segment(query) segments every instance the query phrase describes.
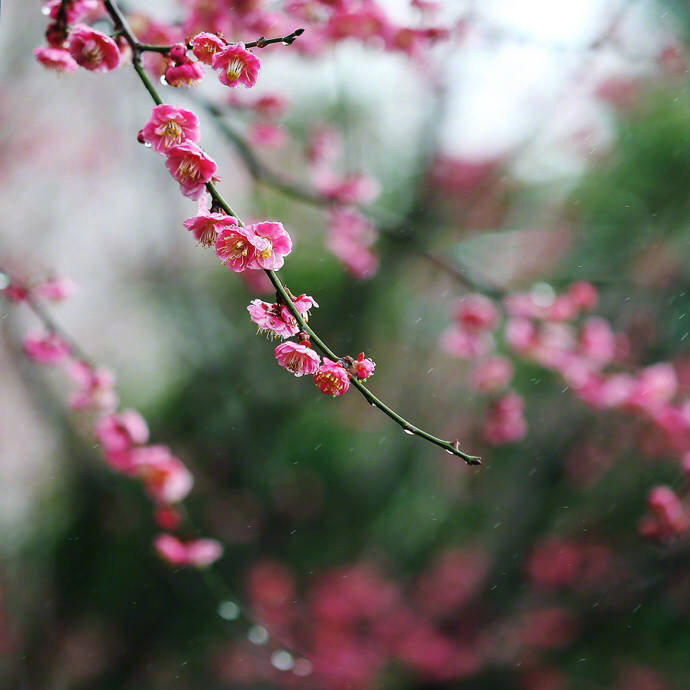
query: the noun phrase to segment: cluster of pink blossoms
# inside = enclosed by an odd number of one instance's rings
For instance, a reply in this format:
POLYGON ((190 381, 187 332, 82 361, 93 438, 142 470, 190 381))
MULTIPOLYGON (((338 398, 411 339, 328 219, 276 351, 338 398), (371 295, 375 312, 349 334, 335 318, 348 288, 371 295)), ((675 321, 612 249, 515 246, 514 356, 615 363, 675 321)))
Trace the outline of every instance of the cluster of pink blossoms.
MULTIPOLYGON (((95 366, 79 358, 73 351, 73 347, 55 332, 29 333, 23 340, 23 351, 32 361, 46 365, 63 366, 67 374, 76 384, 76 389, 70 394, 69 403, 72 409, 88 413, 105 462, 115 471, 140 481, 155 505, 155 521, 164 530, 175 530, 180 526, 181 518, 178 506, 192 488, 193 480, 191 473, 167 446, 148 444, 149 432, 146 422, 137 411, 129 409, 117 411, 118 397, 115 391, 115 377, 109 370, 95 366)), ((182 540, 172 534, 164 533, 155 538, 154 546, 161 557, 175 566, 188 565, 203 567, 217 560, 222 555, 222 546, 216 540, 206 539, 182 540)), ((30 286, 13 280, 4 290, 5 296, 15 303, 41 298, 59 301, 72 293, 74 284, 56 277, 30 286)))
POLYGON ((64 3, 64 14, 60 13, 61 0, 52 0, 44 8, 53 21, 48 27, 45 34, 47 45, 34 49, 34 55, 39 62, 49 69, 59 72, 73 72, 80 66, 92 72, 108 72, 117 68, 121 62, 121 48, 125 51, 125 44, 118 45, 113 39, 83 23, 74 23, 83 20, 93 20, 102 15, 104 10, 101 2, 93 0, 73 0, 64 3))

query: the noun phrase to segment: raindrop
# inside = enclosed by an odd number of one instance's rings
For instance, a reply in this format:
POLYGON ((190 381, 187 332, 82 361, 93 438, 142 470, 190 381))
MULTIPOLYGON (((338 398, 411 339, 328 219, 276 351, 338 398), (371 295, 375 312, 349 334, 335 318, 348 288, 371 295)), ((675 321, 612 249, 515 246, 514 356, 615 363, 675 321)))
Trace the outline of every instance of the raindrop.
POLYGON ((238 605, 234 602, 228 600, 220 603, 217 610, 219 616, 226 620, 236 620, 239 616, 240 610, 238 605))
POLYGON ((266 628, 260 625, 254 625, 248 630, 247 637, 250 642, 257 645, 263 645, 268 641, 269 637, 268 630, 267 632, 266 628))
POLYGON ((8 276, 4 273, 0 272, 0 290, 2 290, 6 288, 10 285, 10 281, 9 276, 8 276))
POLYGON ((282 41, 282 43, 284 46, 288 46, 291 45, 291 41, 287 41, 286 40, 282 41))
POLYGON ((44 6, 43 8, 42 6, 41 12, 44 16, 48 16, 49 15, 51 10, 50 9, 48 6, 44 6))
POLYGON ((151 143, 147 142, 144 142, 144 147, 148 148, 152 148, 152 147, 151 143))
POLYGON ((403 430, 405 434, 412 435, 414 435, 414 432, 409 428, 404 428, 403 430))
POLYGON ((310 675, 313 668, 311 663, 308 659, 302 658, 296 660, 292 669, 294 674, 301 677, 305 677, 310 675))
POLYGON ((295 663, 291 654, 284 650, 276 650, 271 656, 271 664, 277 669, 281 671, 287 671, 293 668, 295 663))
POLYGON ((166 80, 164 75, 161 75, 160 79, 160 83, 163 85, 168 85, 168 84, 167 80, 166 80))
POLYGON ((545 282, 538 282, 531 288, 531 297, 536 306, 541 307, 548 307, 555 301, 555 292, 552 286, 545 282))
POLYGON ((454 452, 448 449, 445 449, 445 451, 447 454, 454 455, 454 452))

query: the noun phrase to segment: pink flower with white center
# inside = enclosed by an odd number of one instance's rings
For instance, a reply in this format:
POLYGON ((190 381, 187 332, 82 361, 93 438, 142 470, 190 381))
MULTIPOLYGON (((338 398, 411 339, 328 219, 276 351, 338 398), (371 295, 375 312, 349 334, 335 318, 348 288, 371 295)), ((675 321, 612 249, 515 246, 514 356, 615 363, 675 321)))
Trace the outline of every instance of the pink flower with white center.
POLYGON ((184 227, 191 231, 196 239, 202 246, 209 247, 214 246, 219 235, 229 228, 237 226, 237 219, 222 213, 210 212, 201 210, 197 216, 186 219, 183 223, 184 227))
POLYGON ((357 379, 361 381, 366 381, 374 372, 376 365, 374 361, 365 357, 365 353, 361 352, 355 360, 353 361, 352 368, 357 379))
POLYGON ((278 270, 284 265, 284 257, 291 252, 292 244, 291 238, 280 222, 264 221, 246 226, 246 230, 254 234, 258 240, 253 241, 256 251, 254 261, 250 268, 261 268, 265 270, 278 270))
POLYGON ((183 500, 189 493, 193 485, 193 478, 190 472, 178 458, 172 455, 168 447, 161 445, 152 445, 131 450, 132 469, 135 474, 141 478, 151 498, 157 503, 170 504, 183 500))
POLYGON ((66 278, 54 277, 41 282, 33 287, 33 291, 36 296, 56 302, 61 301, 73 295, 76 290, 76 283, 66 278))
POLYGON ((254 266, 257 249, 255 237, 249 226, 245 227, 236 226, 223 229, 217 236, 215 242, 216 253, 226 267, 235 272, 241 272, 254 266))
POLYGON ((260 67, 260 59, 244 48, 244 43, 231 44, 214 54, 211 62, 212 68, 218 72, 221 83, 230 87, 235 87, 241 84, 247 87, 252 87, 256 81, 260 67))
POLYGON ((462 298, 457 302, 454 315, 457 323, 463 327, 474 331, 493 330, 497 325, 499 314, 496 305, 488 298, 480 294, 471 294, 462 298))
POLYGON ((214 34, 206 32, 201 32, 192 38, 191 41, 193 47, 192 51, 196 58, 206 65, 211 65, 213 56, 218 52, 224 49, 228 44, 218 36, 214 34))
POLYGON ((149 432, 146 422, 140 414, 134 410, 128 409, 118 413, 110 414, 103 417, 98 421, 95 427, 95 433, 102 447, 104 454, 117 453, 128 450, 133 446, 145 443, 148 439, 149 432))
POLYGON ((70 73, 76 71, 79 66, 68 50, 64 49, 47 46, 40 46, 33 51, 34 57, 46 68, 59 73, 70 73))
POLYGON ((337 397, 344 394, 348 390, 350 383, 348 374, 344 367, 328 358, 324 357, 323 362, 316 372, 313 377, 316 385, 322 392, 333 397, 337 397))
POLYGON ((71 408, 77 410, 90 408, 108 412, 114 410, 118 402, 118 397, 114 390, 115 380, 114 374, 110 370, 103 368, 94 368, 85 362, 79 361, 73 361, 68 368, 68 375, 77 382, 79 389, 70 395, 69 403, 71 408))
POLYGON ((173 566, 193 566, 201 568, 209 566, 220 558, 223 552, 223 547, 217 540, 209 539, 198 539, 187 542, 183 542, 173 535, 167 534, 161 534, 154 540, 154 546, 159 556, 173 566))
POLYGON ((173 64, 167 67, 164 74, 165 80, 168 85, 175 87, 193 87, 198 85, 204 76, 204 70, 201 63, 188 60, 180 64, 173 64))
POLYGON ((49 334, 29 333, 23 340, 23 350, 26 356, 33 361, 42 364, 53 365, 61 363, 70 353, 70 346, 64 340, 54 333, 49 334))
POLYGON ((524 437, 527 431, 527 425, 523 416, 524 402, 520 396, 514 393, 508 393, 492 403, 484 420, 483 433, 486 440, 491 444, 496 445, 516 441, 524 437))
POLYGON ((216 163, 209 157, 193 142, 187 141, 167 151, 166 166, 173 177, 179 183, 183 196, 197 200, 204 192, 206 183, 213 179, 217 169, 216 163))
POLYGON ((493 356, 477 364, 471 373, 470 380, 472 386, 477 392, 485 394, 499 390, 505 387, 511 381, 513 374, 513 367, 511 362, 507 358, 500 356, 493 356))
POLYGON ((115 42, 108 36, 84 24, 77 24, 70 30, 69 50, 70 54, 79 65, 90 71, 99 72, 108 72, 118 67, 120 63, 120 52, 115 42))
POLYGON ((200 141, 200 133, 198 117, 192 112, 184 109, 179 109, 167 104, 162 104, 153 108, 151 117, 141 131, 141 137, 159 153, 166 154, 170 149, 187 141, 196 142, 200 141))
POLYGON ((307 342, 296 343, 289 341, 276 346, 275 353, 278 364, 292 373, 297 377, 314 374, 319 366, 320 360, 319 356, 314 350, 309 347, 307 342))

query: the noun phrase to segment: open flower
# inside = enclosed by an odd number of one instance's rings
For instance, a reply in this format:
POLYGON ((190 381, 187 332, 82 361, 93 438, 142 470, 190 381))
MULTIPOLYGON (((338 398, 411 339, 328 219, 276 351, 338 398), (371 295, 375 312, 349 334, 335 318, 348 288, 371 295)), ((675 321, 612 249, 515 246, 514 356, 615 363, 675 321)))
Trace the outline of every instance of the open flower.
POLYGON ((32 334, 26 336, 23 341, 23 351, 28 358, 38 363, 52 365, 60 363, 67 357, 70 352, 70 348, 68 344, 55 333, 45 334, 32 334))
POLYGON ((247 227, 241 227, 238 226, 224 229, 220 232, 215 241, 216 253, 226 266, 235 272, 241 272, 253 266, 256 254, 255 237, 254 233, 247 227))
POLYGON ((374 372, 376 365, 373 360, 365 357, 365 353, 361 352, 351 365, 358 380, 362 381, 366 381, 374 372))
POLYGON ((245 229, 255 235, 253 242, 256 249, 255 259, 251 268, 261 268, 265 270, 279 270, 284 264, 284 257, 290 253, 292 246, 291 238, 280 222, 264 221, 255 224, 247 225, 245 229))
POLYGON ((169 504, 178 502, 185 498, 193 486, 193 478, 190 472, 178 458, 172 455, 168 447, 161 445, 152 445, 134 449, 130 454, 133 472, 141 478, 151 498, 158 503, 169 504))
POLYGON ((237 227, 237 219, 222 213, 218 213, 201 210, 197 216, 186 219, 183 223, 184 227, 191 231, 198 242, 202 245, 208 247, 215 245, 217 239, 221 233, 232 227, 237 227))
POLYGON ((197 117, 193 112, 183 109, 179 109, 167 104, 162 104, 153 108, 151 117, 141 131, 141 137, 159 153, 166 154, 170 149, 187 141, 198 142, 200 138, 199 122, 197 117))
POLYGON ((187 542, 183 542, 173 535, 167 534, 161 534, 154 540, 154 546, 159 556, 173 566, 184 566, 189 565, 202 568, 208 566, 220 558, 224 549, 218 540, 208 539, 198 539, 187 542))
POLYGON ((276 359, 280 365, 292 373, 297 377, 314 374, 319 366, 320 360, 319 355, 304 342, 297 343, 289 341, 277 346, 275 350, 276 359))
POLYGON ((70 52, 64 49, 47 46, 39 46, 33 52, 35 58, 45 67, 56 72, 63 72, 67 73, 74 72, 78 67, 77 63, 70 53, 70 52))
POLYGON ((336 397, 342 395, 348 390, 350 383, 348 374, 344 367, 328 358, 324 357, 323 362, 314 375, 314 381, 317 386, 323 393, 336 397))
POLYGON ((206 32, 201 32, 191 39, 193 53, 197 59, 207 65, 211 65, 213 56, 218 52, 226 48, 226 42, 218 36, 214 34, 206 32))
POLYGON ((239 43, 230 45, 214 54, 212 58, 211 65, 219 74, 220 81, 226 86, 235 87, 241 84, 247 87, 251 87, 255 84, 260 67, 260 60, 253 54, 244 48, 244 44, 239 43))
POLYGON ((216 163, 201 150, 197 145, 190 141, 186 141, 181 144, 170 149, 167 154, 166 166, 174 178, 179 183, 183 196, 196 200, 203 194, 206 183, 212 180, 217 169, 216 163))
POLYGON ((107 72, 117 68, 120 63, 120 52, 115 42, 108 36, 84 24, 77 24, 72 29, 70 33, 69 51, 73 59, 81 66, 90 71, 99 72, 107 72))

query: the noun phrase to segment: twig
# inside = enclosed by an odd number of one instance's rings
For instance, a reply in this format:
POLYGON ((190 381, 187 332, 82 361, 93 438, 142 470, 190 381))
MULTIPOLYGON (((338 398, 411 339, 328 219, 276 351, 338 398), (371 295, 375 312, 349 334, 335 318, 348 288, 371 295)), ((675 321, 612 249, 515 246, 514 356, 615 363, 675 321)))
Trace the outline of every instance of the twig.
MULTIPOLYGON (((372 393, 359 381, 352 379, 352 383, 369 403, 376 407, 402 427, 405 433, 418 436, 423 439, 442 448, 447 452, 461 458, 469 465, 481 464, 481 459, 461 451, 458 440, 448 441, 436 437, 410 423, 398 414, 372 393)), ((141 45, 136 38, 114 0, 105 0, 104 4, 117 30, 121 30, 133 50, 133 64, 142 82, 156 104, 161 104, 162 100, 152 83, 148 78, 141 65, 141 45)), ((297 309, 276 272, 267 269, 265 272, 273 284, 302 330, 309 334, 316 346, 327 356, 335 361, 339 359, 309 326, 297 309)), ((210 182, 205 186, 215 202, 227 213, 236 218, 239 225, 243 225, 242 221, 222 197, 213 184, 210 182)))

